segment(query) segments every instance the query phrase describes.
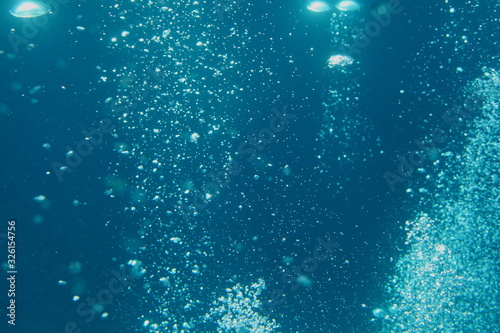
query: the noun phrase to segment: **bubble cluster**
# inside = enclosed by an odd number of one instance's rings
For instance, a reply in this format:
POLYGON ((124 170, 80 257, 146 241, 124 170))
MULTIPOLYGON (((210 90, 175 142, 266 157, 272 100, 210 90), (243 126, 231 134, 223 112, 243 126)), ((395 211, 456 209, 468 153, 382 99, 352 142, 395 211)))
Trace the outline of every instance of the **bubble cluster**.
MULTIPOLYGON (((117 60, 117 67, 103 70, 102 79, 106 84, 117 85, 118 93, 108 98, 105 107, 118 124, 116 150, 134 164, 135 171, 129 178, 129 190, 135 193, 135 204, 126 209, 133 211, 149 211, 166 207, 173 207, 177 216, 185 214, 198 216, 203 212, 196 204, 197 196, 202 198, 203 204, 211 202, 215 194, 213 188, 207 187, 212 173, 225 172, 238 153, 235 142, 243 139, 245 125, 256 117, 265 119, 273 106, 265 103, 265 109, 255 109, 266 97, 256 97, 264 91, 273 91, 277 85, 276 75, 266 65, 266 59, 258 55, 264 51, 256 47, 260 36, 253 35, 242 25, 219 22, 212 3, 195 1, 190 3, 180 2, 161 6, 153 2, 146 4, 134 2, 115 4, 108 9, 109 28, 104 30, 103 37, 117 60)), ((121 166, 117 166, 113 173, 118 174, 121 166)), ((237 10, 245 13, 245 5, 237 10)))
MULTIPOLYGON (((243 166, 248 173, 241 183, 230 177, 234 161, 243 161, 237 145, 252 137, 252 133, 245 132, 250 123, 254 133, 268 129, 269 119, 275 117, 271 101, 281 100, 276 88, 282 82, 274 69, 285 65, 272 62, 273 54, 284 53, 273 44, 262 42, 270 36, 249 31, 243 23, 230 21, 230 16, 238 15, 248 18, 247 11, 254 3, 244 1, 217 13, 217 5, 207 1, 175 2, 131 1, 102 6, 107 23, 101 27, 102 37, 116 61, 102 69, 101 83, 112 91, 98 110, 116 126, 114 149, 118 161, 109 167, 103 183, 110 198, 126 198, 125 215, 137 222, 137 233, 126 231, 121 235, 123 249, 141 261, 140 313, 134 319, 151 332, 272 332, 285 325, 262 314, 260 296, 266 285, 262 279, 248 286, 240 282, 238 274, 224 270, 232 265, 223 260, 241 260, 249 239, 256 242, 259 237, 242 227, 244 235, 236 237, 227 231, 231 222, 254 223, 252 218, 269 221, 269 234, 283 243, 304 241, 300 231, 326 220, 336 220, 330 204, 317 203, 317 187, 334 188, 331 177, 324 183, 294 164, 294 158, 275 164, 265 151, 243 166), (215 178, 230 182, 233 186, 219 187, 207 186, 215 178), (311 185, 296 198, 289 189, 311 185), (220 216, 229 220, 226 225, 219 221, 220 216), (262 191, 253 191, 256 182, 262 191), (189 213, 189 222, 182 218, 189 213)), ((400 255, 387 287, 387 299, 371 311, 385 332, 419 332, 430 327, 447 332, 465 328, 475 331, 488 331, 498 314, 498 264, 494 247, 499 238, 498 120, 499 82, 497 72, 487 66, 482 77, 468 84, 459 97, 451 93, 443 101, 442 92, 465 86, 474 71, 469 64, 478 62, 486 66, 498 61, 498 55, 476 57, 483 44, 498 45, 494 35, 496 20, 491 18, 474 22, 476 34, 466 33, 471 27, 464 14, 484 14, 479 5, 452 8, 447 4, 434 4, 434 8, 449 16, 436 39, 423 47, 407 65, 416 67, 411 86, 396 87, 418 100, 440 101, 444 107, 451 101, 467 96, 480 104, 478 115, 467 123, 467 142, 463 152, 432 157, 445 165, 422 194, 422 209, 416 208, 415 218, 406 225, 406 251, 400 255), (439 57, 450 53, 446 67, 439 57), (440 82, 449 72, 453 70, 450 81, 440 82)), ((380 140, 372 121, 363 106, 362 80, 365 75, 358 42, 360 35, 373 40, 386 22, 379 24, 377 30, 363 30, 364 22, 358 11, 334 13, 331 18, 331 52, 321 63, 330 82, 325 92, 320 129, 317 139, 323 146, 316 155, 324 175, 341 164, 342 178, 354 168, 373 160, 380 148, 380 140), (344 56, 327 59, 331 54, 344 56)), ((324 314, 318 313, 319 327, 338 327, 338 322, 331 323, 324 314)), ((317 286, 326 292, 330 285, 302 278, 303 286, 317 286)), ((353 316, 347 301, 341 300, 336 312, 353 316)), ((388 17, 381 4, 376 13, 388 17)), ((256 258, 271 261, 260 252, 256 258)), ((343 276, 339 283, 348 284, 349 279, 343 276)), ((244 266, 238 273, 249 275, 244 266)), ((295 76, 292 69, 286 78, 295 76)), ((306 312, 293 313, 297 318, 306 312)))
POLYGON ((500 311, 500 290, 498 249, 497 245, 500 238, 500 205, 498 199, 500 195, 500 179, 498 167, 500 163, 500 129, 498 125, 500 121, 500 76, 496 70, 484 68, 482 77, 474 80, 463 91, 464 97, 474 100, 479 109, 476 118, 469 120, 466 131, 468 139, 462 153, 442 154, 440 166, 441 170, 433 180, 434 184, 420 199, 421 205, 428 208, 418 213, 415 219, 406 222, 406 249, 397 262, 394 275, 388 283, 387 292, 392 310, 383 320, 383 332, 418 332, 436 330, 444 332, 466 331, 470 332, 499 331, 498 318, 500 311))
POLYGON ((218 298, 213 304, 212 308, 207 316, 212 320, 216 320, 218 325, 217 332, 228 332, 243 333, 250 332, 261 333, 272 332, 281 326, 274 320, 271 320, 260 313, 262 304, 258 297, 265 288, 265 281, 259 280, 258 282, 246 287, 238 284, 227 290, 227 295, 218 298))
POLYGON ((423 171, 426 179, 414 180, 407 192, 417 199, 417 205, 411 208, 414 217, 405 223, 406 238, 403 249, 396 261, 393 274, 387 278, 385 307, 390 309, 383 317, 377 316, 382 332, 470 332, 499 331, 500 291, 498 244, 500 237, 499 172, 500 138, 500 75, 494 67, 498 65, 498 37, 499 29, 494 0, 481 3, 470 3, 453 6, 437 5, 431 9, 447 18, 444 24, 434 24, 435 39, 426 44, 408 65, 421 69, 415 72, 413 89, 404 89, 414 94, 414 100, 426 100, 442 107, 462 111, 454 113, 454 126, 446 132, 452 139, 444 151, 437 151, 432 167, 423 171), (412 190, 412 186, 420 186, 418 193, 412 190), (471 14, 479 19, 471 21, 471 14), (431 57, 422 57, 425 53, 431 57))
MULTIPOLYGON (((238 144, 247 140, 249 123, 266 124, 275 117, 274 106, 263 92, 273 93, 280 82, 266 62, 268 58, 261 55, 280 51, 266 44, 269 49, 263 49, 265 36, 258 32, 250 33, 242 22, 231 20, 232 15, 244 15, 254 4, 243 2, 222 12, 213 1, 171 2, 143 2, 131 1, 102 6, 106 17, 101 36, 115 60, 112 66, 102 68, 102 85, 113 92, 105 99, 100 110, 116 124, 114 150, 119 161, 110 166, 103 180, 109 198, 122 198, 127 203, 123 213, 138 222, 138 233, 124 231, 122 247, 133 256, 141 259, 145 272, 141 277, 141 310, 134 318, 151 332, 212 332, 217 329, 229 332, 269 332, 278 324, 257 313, 258 296, 265 286, 263 280, 246 288, 239 284, 233 290, 249 294, 242 298, 226 296, 223 306, 220 300, 210 311, 211 303, 230 281, 236 281, 235 275, 228 276, 220 269, 228 264, 213 258, 226 250, 228 239, 219 240, 224 231, 213 225, 221 222, 216 219, 223 194, 228 188, 209 186, 215 177, 237 183, 236 177, 229 178, 230 166, 237 160, 251 170, 254 164, 262 163, 260 157, 252 164, 238 154, 238 144)), ((230 201, 236 196, 245 200, 245 193, 241 190, 230 194, 223 201, 230 201)), ((243 209, 240 203, 230 207, 233 216, 243 209)), ((275 167, 278 173, 289 172, 283 165, 275 167)), ((272 128, 283 130, 275 120, 272 128)), ((236 252, 243 247, 235 247, 229 250, 236 252)), ((258 133, 262 126, 251 130, 258 133)))
MULTIPOLYGON (((494 1, 434 4, 426 10, 433 15, 428 21, 432 36, 404 66, 410 74, 401 85, 401 91, 409 101, 411 112, 422 109, 422 105, 436 105, 446 114, 446 110, 461 109, 459 113, 453 113, 454 121, 451 127, 442 128, 449 141, 434 152, 428 167, 417 169, 422 178, 411 180, 407 193, 415 205, 406 205, 405 209, 414 216, 404 226, 405 240, 399 253, 393 258, 395 263, 385 281, 384 297, 372 309, 372 321, 377 331, 390 333, 403 332, 473 332, 500 331, 498 320, 500 313, 500 262, 498 252, 500 237, 500 177, 499 173, 500 157, 500 77, 498 72, 499 46, 498 4, 494 1)), ((328 100, 325 104, 324 126, 320 138, 327 148, 321 157, 325 159, 337 152, 348 161, 359 161, 357 144, 372 143, 377 139, 368 136, 370 125, 363 125, 360 109, 359 79, 362 75, 358 59, 354 54, 354 64, 332 73, 332 83, 328 100)), ((333 16, 332 21, 333 45, 338 46, 339 53, 349 54, 346 50, 356 37, 350 27, 353 17, 333 16)), ((430 134, 433 129, 432 115, 436 110, 421 114, 427 118, 419 130, 430 134)), ((404 11, 422 9, 417 5, 405 4, 404 11)), ((365 157, 372 158, 363 146, 365 157)))
MULTIPOLYGON (((327 65, 330 70, 330 83, 325 95, 323 104, 324 108, 321 124, 321 128, 318 138, 324 148, 318 157, 334 169, 342 168, 342 173, 350 172, 354 168, 366 165, 368 161, 373 159, 380 144, 379 136, 376 132, 372 120, 362 105, 362 92, 364 88, 361 83, 362 79, 365 75, 357 55, 351 51, 360 32, 355 28, 362 25, 365 17, 349 12, 339 12, 332 15, 330 27, 333 49, 333 54, 327 61, 327 65)), ((339 183, 339 187, 343 185, 339 183)))
POLYGON ((435 36, 407 65, 416 67, 413 89, 408 89, 417 101, 426 100, 447 109, 456 108, 468 111, 455 114, 455 126, 447 131, 452 139, 446 150, 436 154, 432 167, 425 171, 425 179, 420 180, 418 193, 410 189, 406 191, 417 199, 417 205, 411 208, 414 218, 406 222, 404 248, 397 259, 392 276, 387 280, 385 307, 391 308, 381 320, 382 332, 476 332, 500 330, 498 323, 500 312, 500 290, 498 244, 500 237, 499 189, 500 123, 500 75, 494 67, 498 62, 498 20, 494 14, 497 6, 493 0, 481 3, 470 3, 453 6, 434 5, 432 9, 447 19, 434 25, 435 36), (471 21, 471 14, 479 19, 471 21))
POLYGON ((352 64, 354 61, 354 59, 352 57, 343 55, 332 55, 328 60, 328 67, 333 68, 337 66, 344 66, 352 64))

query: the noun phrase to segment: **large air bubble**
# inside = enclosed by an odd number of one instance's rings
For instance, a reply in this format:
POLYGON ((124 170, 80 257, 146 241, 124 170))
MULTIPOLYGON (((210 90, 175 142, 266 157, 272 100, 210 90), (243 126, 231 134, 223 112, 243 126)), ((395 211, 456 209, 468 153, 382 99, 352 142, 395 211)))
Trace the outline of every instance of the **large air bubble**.
POLYGON ((49 13, 51 9, 50 6, 42 2, 36 1, 30 1, 28 2, 24 2, 11 9, 10 12, 13 16, 23 18, 32 18, 41 16, 49 13))

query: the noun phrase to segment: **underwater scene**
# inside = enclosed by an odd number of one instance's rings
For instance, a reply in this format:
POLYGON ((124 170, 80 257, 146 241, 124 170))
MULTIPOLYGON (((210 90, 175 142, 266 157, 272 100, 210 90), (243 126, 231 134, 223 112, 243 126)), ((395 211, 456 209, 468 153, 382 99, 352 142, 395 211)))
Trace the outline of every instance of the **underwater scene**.
POLYGON ((38 333, 168 333, 376 333, 500 333, 500 3, 495 0, 449 0, 427 1, 385 0, 310 1, 270 0, 102 0, 5 0, 0 6, 0 61, 1 71, 0 128, 0 265, 1 332, 38 333))

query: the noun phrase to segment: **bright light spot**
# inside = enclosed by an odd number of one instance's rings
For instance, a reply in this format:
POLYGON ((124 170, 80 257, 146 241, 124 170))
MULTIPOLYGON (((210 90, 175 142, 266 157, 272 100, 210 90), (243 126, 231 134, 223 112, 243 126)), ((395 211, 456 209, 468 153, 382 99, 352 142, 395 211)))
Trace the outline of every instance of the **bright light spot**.
POLYGON ((34 200, 37 202, 42 202, 46 200, 46 197, 43 195, 39 195, 35 197, 34 196, 34 200))
POLYGON ((344 66, 352 64, 354 61, 355 60, 351 57, 346 55, 332 55, 328 60, 328 65, 331 69, 332 68, 336 66, 344 66))
POLYGON ((384 310, 380 308, 375 308, 377 309, 373 309, 372 314, 373 312, 373 315, 377 318, 383 318, 385 314, 385 311, 384 310))
POLYGON ((190 141, 192 142, 196 142, 200 136, 198 133, 194 133, 190 135, 190 141))
POLYGON ((169 239, 171 240, 171 241, 177 244, 181 243, 181 239, 178 237, 173 237, 169 239))
POLYGON ((325 12, 331 10, 331 7, 325 3, 321 1, 317 1, 310 3, 306 8, 314 12, 325 12))
POLYGON ((10 12, 13 16, 23 18, 32 18, 44 15, 50 12, 51 9, 49 5, 36 1, 31 1, 27 2, 24 2, 10 10, 10 12))
POLYGON ((360 5, 357 2, 353 1, 340 1, 340 2, 336 4, 336 8, 342 11, 356 11, 360 9, 360 5))

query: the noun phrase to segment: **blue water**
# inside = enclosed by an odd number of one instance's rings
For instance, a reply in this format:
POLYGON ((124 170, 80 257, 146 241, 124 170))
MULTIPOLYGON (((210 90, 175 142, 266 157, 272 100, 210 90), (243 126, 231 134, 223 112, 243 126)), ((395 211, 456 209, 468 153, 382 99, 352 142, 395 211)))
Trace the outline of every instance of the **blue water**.
MULTIPOLYGON (((498 6, 495 1, 440 3, 367 1, 355 12, 328 11, 320 14, 307 10, 308 2, 269 1, 111 2, 53 1, 53 13, 33 20, 11 17, 8 5, 2 7, 0 132, 2 148, 0 204, 0 249, 3 274, 7 277, 7 221, 16 220, 16 309, 15 326, 3 314, 2 331, 24 332, 500 332, 499 277, 499 145, 498 6), (327 64, 330 57, 341 54, 353 58, 346 66, 327 64)), ((7 279, 0 280, 2 310, 9 304, 7 279)))

